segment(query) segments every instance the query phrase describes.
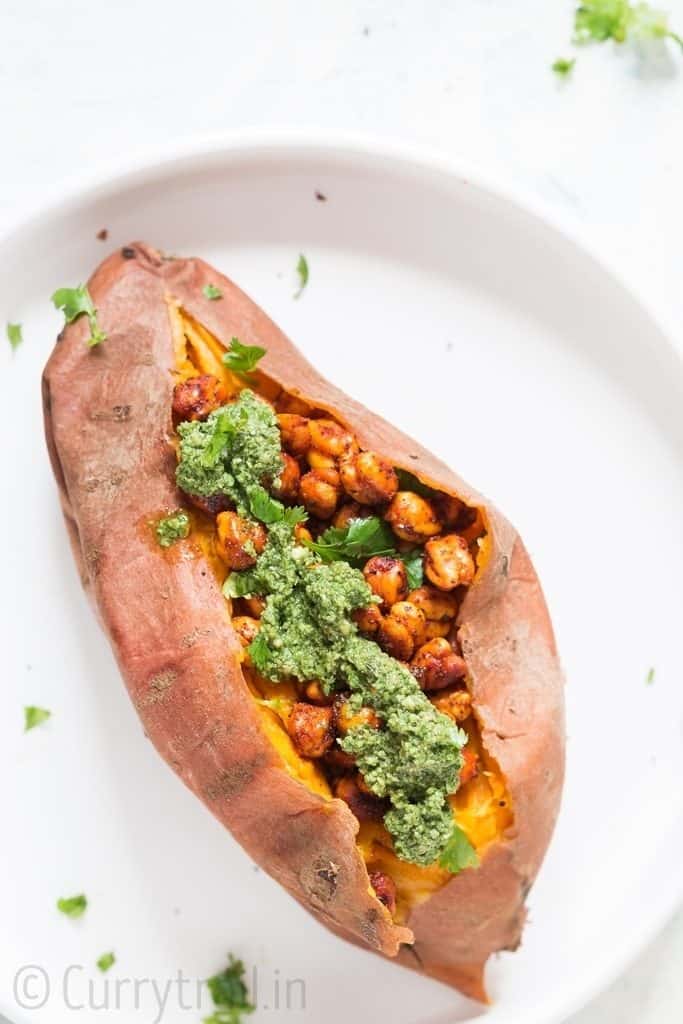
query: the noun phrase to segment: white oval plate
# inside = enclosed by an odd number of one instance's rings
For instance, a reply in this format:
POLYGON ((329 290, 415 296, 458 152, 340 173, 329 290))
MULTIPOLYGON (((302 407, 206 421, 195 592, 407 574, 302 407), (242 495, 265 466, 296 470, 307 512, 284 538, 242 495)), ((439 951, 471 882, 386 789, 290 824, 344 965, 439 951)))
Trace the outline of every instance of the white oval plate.
POLYGON ((323 930, 251 861, 159 760, 144 736, 76 578, 42 441, 39 376, 60 324, 48 298, 56 287, 82 281, 109 249, 141 237, 171 252, 202 255, 232 276, 265 307, 323 372, 361 400, 414 434, 492 497, 516 523, 532 552, 551 606, 567 676, 569 759, 564 805, 554 842, 530 900, 530 919, 522 949, 490 964, 491 1022, 515 1024, 559 1022, 615 976, 677 905, 682 889, 682 690, 680 672, 683 379, 680 360, 651 315, 589 252, 528 204, 439 160, 351 141, 339 145, 274 138, 211 145, 140 167, 58 204, 1 243, 0 317, 24 323, 25 343, 14 355, 2 344, 3 490, 0 571, 4 644, 0 745, 5 796, 0 903, 0 1008, 13 1020, 61 1024, 106 1004, 106 1019, 126 1024, 196 1022, 210 1008, 199 1004, 196 981, 220 968, 231 950, 256 969, 255 1020, 368 1024, 379 1016, 396 1024, 441 1024, 472 1019, 485 1011, 447 989, 345 944, 323 930), (56 912, 55 899, 82 891, 91 901, 85 917, 74 922, 56 912), (45 705, 55 713, 47 726, 22 734, 22 706, 45 705), (311 279, 300 301, 293 301, 298 253, 308 256, 311 279), (93 965, 111 947, 118 963, 105 977, 93 965))

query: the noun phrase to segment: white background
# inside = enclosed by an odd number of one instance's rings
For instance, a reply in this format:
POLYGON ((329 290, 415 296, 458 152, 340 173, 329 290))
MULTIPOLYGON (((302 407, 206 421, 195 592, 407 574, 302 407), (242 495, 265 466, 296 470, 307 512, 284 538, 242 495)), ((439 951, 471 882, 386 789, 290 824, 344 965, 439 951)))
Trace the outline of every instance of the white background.
MULTIPOLYGON (((571 3, 560 0, 257 0, 239 4, 232 0, 117 0, 4 0, 0 8, 0 139, 0 232, 75 176, 121 164, 138 148, 167 144, 191 134, 270 126, 352 131, 425 143, 483 166, 545 198, 581 223, 605 255, 654 304, 671 332, 683 341, 681 284, 683 56, 672 47, 643 55, 609 45, 582 51, 570 82, 556 82, 548 67, 557 56, 570 55, 571 3)), ((571 1024, 678 1024, 683 1016, 683 917, 678 917, 636 966, 607 993, 575 1018, 571 1024)), ((667 0, 673 26, 683 33, 683 0, 667 0)))

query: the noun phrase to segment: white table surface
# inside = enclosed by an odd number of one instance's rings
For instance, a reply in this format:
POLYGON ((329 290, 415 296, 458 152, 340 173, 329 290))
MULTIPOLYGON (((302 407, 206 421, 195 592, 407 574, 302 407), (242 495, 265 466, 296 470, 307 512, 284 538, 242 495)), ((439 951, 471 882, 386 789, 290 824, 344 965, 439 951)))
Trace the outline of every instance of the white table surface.
MULTIPOLYGON (((572 2, 540 0, 252 0, 243 4, 230 0, 117 0, 4 0, 0 7, 0 139, 0 232, 74 176, 120 163, 137 150, 196 134, 272 126, 359 132, 426 144, 474 162, 556 205, 580 224, 601 250, 659 311, 673 335, 683 343, 683 290, 681 286, 683 56, 672 47, 643 56, 610 45, 581 51, 571 81, 557 82, 548 67, 556 57, 570 54, 572 2)), ((679 1024, 683 1016, 683 912, 620 981, 572 1020, 571 1024, 679 1024)), ((662 0, 678 30, 683 33, 683 0, 662 0)))

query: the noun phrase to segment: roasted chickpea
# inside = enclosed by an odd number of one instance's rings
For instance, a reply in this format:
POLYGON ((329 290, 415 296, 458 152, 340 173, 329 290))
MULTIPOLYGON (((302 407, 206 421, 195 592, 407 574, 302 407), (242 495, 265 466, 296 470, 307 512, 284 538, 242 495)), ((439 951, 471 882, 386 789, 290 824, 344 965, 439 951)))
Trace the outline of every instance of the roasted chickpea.
POLYGON ((217 494, 207 497, 187 494, 186 497, 194 506, 213 518, 215 518, 221 512, 229 510, 234 504, 232 500, 226 495, 217 494))
POLYGON ((233 627, 242 646, 246 648, 255 638, 259 629, 259 624, 257 620, 249 616, 234 616, 231 621, 233 627))
POLYGON ((282 470, 276 482, 274 481, 271 486, 271 491, 276 497, 285 502, 294 502, 298 499, 299 483, 301 474, 299 466, 296 460, 292 456, 285 452, 281 453, 282 465, 282 470))
POLYGON ((342 484, 347 493, 358 502, 365 505, 373 505, 388 502, 394 497, 398 488, 398 477, 392 465, 385 459, 370 450, 356 454, 342 460, 340 466, 342 484))
POLYGON ((336 461, 334 457, 311 447, 306 455, 306 459, 309 465, 312 469, 332 469, 336 470, 336 461))
POLYGON ((327 766, 338 773, 346 773, 355 769, 355 758, 342 750, 338 746, 334 746, 324 757, 324 761, 327 766))
POLYGON ((354 777, 347 775, 337 780, 334 786, 335 796, 345 801, 354 815, 360 821, 372 821, 381 822, 388 807, 388 801, 363 792, 354 777))
POLYGON ((445 694, 441 695, 433 699, 432 703, 439 711, 458 723, 464 722, 471 715, 472 709, 472 699, 470 693, 465 690, 455 690, 445 694))
POLYGON ((478 775, 479 771, 479 760, 475 751, 467 745, 462 749, 463 763, 459 774, 460 784, 463 785, 478 775))
POLYGON ((434 638, 420 647, 413 658, 409 666, 412 673, 423 690, 428 691, 440 690, 455 683, 466 675, 467 669, 464 659, 456 653, 445 638, 434 638))
POLYGON ((422 586, 410 592, 407 599, 421 609, 428 621, 435 621, 449 623, 456 617, 458 609, 458 600, 451 594, 442 592, 431 586, 422 586))
POLYGON ((301 400, 298 396, 283 392, 277 397, 276 406, 278 413, 293 414, 303 417, 307 417, 309 410, 309 406, 301 400))
POLYGON ((367 561, 363 569, 363 575, 371 590, 382 599, 382 607, 387 608, 400 601, 404 600, 408 591, 407 571, 403 562, 399 559, 389 556, 378 555, 371 558, 367 561))
POLYGON ((401 620, 389 614, 383 620, 377 632, 376 639, 378 643, 386 653, 400 661, 408 661, 413 655, 415 648, 415 642, 410 628, 401 620))
POLYGON ((406 600, 395 603, 391 608, 387 618, 391 618, 399 622, 405 626, 413 641, 414 646, 418 646, 424 641, 425 637, 426 620, 423 612, 417 606, 406 600))
POLYGON ((386 513, 385 517, 398 537, 408 541, 421 542, 441 532, 441 524, 433 506, 428 500, 413 492, 407 491, 399 491, 394 497, 386 513))
POLYGON ((356 710, 351 707, 347 698, 338 696, 334 703, 334 722, 336 731, 342 736, 352 729, 366 725, 379 729, 380 721, 375 711, 368 707, 362 707, 356 710))
POLYGON ((300 702, 293 705, 287 720, 287 730, 298 752, 303 756, 311 758, 320 758, 331 748, 334 742, 334 735, 332 721, 332 707, 320 707, 306 703, 300 702))
POLYGON ((311 542, 313 539, 312 535, 308 528, 301 522, 296 524, 294 531, 294 535, 295 539, 299 544, 303 544, 305 542, 311 542))
POLYGON ((346 528, 353 519, 367 518, 370 513, 367 507, 362 506, 354 501, 343 504, 337 511, 332 521, 333 525, 338 528, 346 528))
POLYGON ((339 475, 335 469, 314 469, 303 475, 300 482, 300 497, 307 510, 320 519, 329 519, 334 514, 340 495, 339 475))
POLYGON ((282 413, 277 416, 283 448, 292 455, 297 456, 305 455, 311 445, 309 426, 310 421, 306 417, 292 413, 282 413))
POLYGON ((264 611, 266 602, 263 598, 254 596, 256 597, 243 598, 244 604, 252 616, 258 619, 260 618, 264 611))
POLYGON ((438 494, 433 497, 432 501, 437 513, 439 519, 444 526, 451 529, 456 526, 465 508, 464 504, 457 498, 453 496, 445 494, 438 494))
POLYGON ((369 874, 370 883, 379 901, 386 907, 390 914, 394 914, 396 909, 396 885, 389 875, 381 871, 371 871, 369 874))
POLYGON ((382 622, 383 617, 378 604, 372 604, 365 608, 358 609, 352 613, 352 617, 359 629, 361 633, 367 636, 371 636, 375 634, 382 622))
POLYGON ((427 542, 425 548, 424 571, 431 583, 441 590, 448 591, 460 585, 468 585, 472 582, 475 572, 475 564, 465 539, 454 533, 427 542))
POLYGON ((335 458, 339 458, 352 450, 356 444, 352 434, 333 420, 323 418, 310 420, 309 427, 312 447, 318 451, 335 458))
POLYGON ((333 705, 335 696, 326 694, 319 681, 315 680, 307 684, 305 688, 305 693, 307 700, 319 705, 333 705))
POLYGON ((244 519, 235 512, 228 511, 218 514, 216 521, 217 532, 216 541, 216 547, 219 555, 229 569, 234 570, 240 570, 248 568, 255 564, 256 556, 262 552, 265 546, 267 537, 265 530, 261 525, 244 519))
POLYGON ((172 407, 173 414, 177 420, 204 420, 214 411, 226 402, 228 396, 225 386, 213 375, 205 374, 182 381, 175 385, 173 394, 172 407))

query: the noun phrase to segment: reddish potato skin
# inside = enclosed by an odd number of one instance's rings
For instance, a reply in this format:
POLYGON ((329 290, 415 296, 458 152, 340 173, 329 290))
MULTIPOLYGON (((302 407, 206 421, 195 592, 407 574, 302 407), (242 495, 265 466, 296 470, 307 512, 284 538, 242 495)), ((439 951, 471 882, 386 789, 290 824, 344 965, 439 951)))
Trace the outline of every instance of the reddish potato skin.
POLYGON ((95 351, 87 347, 88 326, 82 318, 65 328, 48 362, 43 382, 47 442, 76 559, 148 736, 165 759, 261 866, 334 932, 484 1000, 483 968, 492 952, 518 946, 525 915, 524 902, 550 840, 559 807, 564 765, 563 682, 544 599, 530 560, 515 530, 491 505, 418 444, 343 394, 321 377, 274 324, 241 290, 201 260, 166 260, 144 243, 135 243, 107 258, 88 283, 107 340, 95 351), (260 371, 290 393, 325 411, 353 431, 361 445, 485 512, 492 552, 463 600, 457 621, 483 744, 506 778, 515 824, 504 840, 485 855, 479 869, 462 872, 412 912, 406 927, 397 926, 369 888, 366 870, 355 845, 356 821, 341 800, 324 801, 291 777, 263 732, 239 665, 239 641, 229 623, 219 586, 191 537, 162 552, 155 543, 145 522, 178 505, 171 418, 173 347, 165 297, 170 295, 228 346, 232 337, 267 348, 260 371), (224 301, 211 303, 201 292, 209 282, 221 288, 224 301))

